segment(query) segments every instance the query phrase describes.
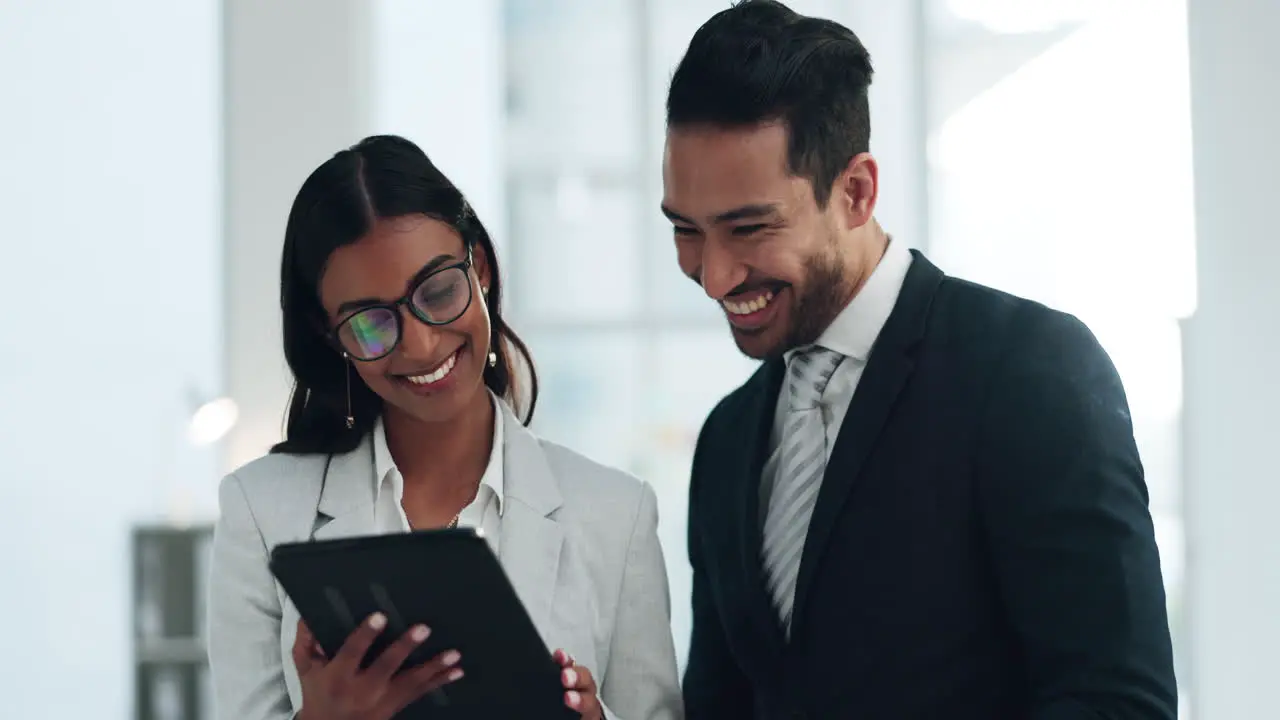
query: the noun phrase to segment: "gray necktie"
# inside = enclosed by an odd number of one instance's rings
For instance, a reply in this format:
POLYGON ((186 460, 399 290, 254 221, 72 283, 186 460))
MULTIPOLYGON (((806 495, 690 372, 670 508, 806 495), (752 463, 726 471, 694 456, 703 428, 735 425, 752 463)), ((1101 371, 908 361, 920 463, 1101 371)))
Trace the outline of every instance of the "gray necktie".
POLYGON ((763 529, 762 563, 767 584, 783 627, 789 633, 799 566, 808 528, 826 465, 826 429, 820 402, 828 382, 845 356, 825 348, 815 347, 793 356, 788 369, 788 388, 789 406, 780 440, 780 457, 763 529))

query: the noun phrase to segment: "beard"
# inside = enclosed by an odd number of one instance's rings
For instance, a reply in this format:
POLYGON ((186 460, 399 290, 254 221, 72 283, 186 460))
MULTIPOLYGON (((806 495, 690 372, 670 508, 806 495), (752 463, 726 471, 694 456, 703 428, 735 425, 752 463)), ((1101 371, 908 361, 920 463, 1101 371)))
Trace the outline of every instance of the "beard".
POLYGON ((804 346, 814 344, 848 302, 853 292, 841 257, 834 253, 813 256, 805 261, 804 277, 801 283, 791 285, 793 300, 789 315, 778 320, 782 323, 782 335, 773 344, 763 348, 758 345, 759 337, 752 339, 735 334, 736 343, 740 351, 755 359, 768 360, 782 357, 787 351, 804 346))
POLYGON ((787 332, 777 352, 779 356, 789 350, 815 343, 848 302, 850 294, 843 267, 837 257, 812 257, 806 264, 806 275, 803 287, 798 292, 787 323, 787 332))

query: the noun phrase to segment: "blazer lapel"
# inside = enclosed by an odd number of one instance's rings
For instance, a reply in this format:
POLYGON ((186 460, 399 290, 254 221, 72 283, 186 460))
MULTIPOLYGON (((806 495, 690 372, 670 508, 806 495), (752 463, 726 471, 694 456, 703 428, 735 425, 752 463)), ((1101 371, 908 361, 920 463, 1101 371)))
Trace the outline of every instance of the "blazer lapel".
POLYGON ((915 367, 914 350, 925 332, 930 308, 943 273, 913 249, 913 260, 895 306, 877 339, 837 437, 837 441, 824 475, 806 539, 798 574, 792 626, 792 636, 798 636, 803 630, 805 602, 823 553, 846 502, 859 481, 863 467, 900 393, 915 367))
MULTIPOLYGON (((537 438, 525 428, 506 405, 500 402, 498 406, 504 414, 505 445, 503 452, 505 495, 501 526, 500 561, 535 625, 546 636, 550 629, 564 531, 552 515, 563 505, 560 490, 537 438)), ((318 501, 312 538, 317 541, 375 533, 374 470, 371 440, 367 439, 351 453, 332 456, 326 469, 318 501)))
POLYGON ((560 489, 538 439, 518 420, 504 402, 497 404, 504 414, 505 445, 503 449, 505 506, 502 513, 500 544, 500 562, 535 625, 546 640, 553 636, 551 624, 564 532, 552 515, 563 504, 560 489))
POLYGON ((312 537, 317 540, 340 538, 373 533, 375 528, 374 501, 374 469, 371 437, 367 437, 356 449, 348 453, 331 456, 325 471, 316 513, 316 519, 312 537))
POLYGON ((769 453, 778 395, 785 372, 785 364, 780 358, 765 362, 752 380, 755 390, 748 398, 742 412, 743 424, 748 440, 744 452, 738 454, 739 464, 731 465, 730 479, 736 511, 730 515, 740 523, 736 534, 740 539, 740 561, 747 591, 743 601, 753 621, 749 627, 761 629, 767 657, 778 658, 784 643, 784 636, 764 580, 761 557, 762 533, 760 498, 764 466, 769 453))

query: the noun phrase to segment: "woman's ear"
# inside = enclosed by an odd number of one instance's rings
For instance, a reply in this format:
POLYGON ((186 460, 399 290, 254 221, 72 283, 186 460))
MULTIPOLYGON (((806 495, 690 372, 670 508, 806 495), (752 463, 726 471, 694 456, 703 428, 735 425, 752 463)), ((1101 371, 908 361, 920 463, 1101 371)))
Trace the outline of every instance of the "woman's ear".
POLYGON ((334 339, 329 327, 318 319, 313 317, 309 319, 308 323, 313 331, 321 340, 324 344, 332 346, 334 343, 334 339))
POLYGON ((319 343, 339 354, 343 354, 345 350, 329 326, 326 321, 316 316, 308 318, 307 323, 315 334, 319 343))
POLYGON ((488 255, 483 245, 478 244, 474 247, 473 254, 473 267, 479 281, 482 292, 487 295, 491 284, 491 266, 488 255))

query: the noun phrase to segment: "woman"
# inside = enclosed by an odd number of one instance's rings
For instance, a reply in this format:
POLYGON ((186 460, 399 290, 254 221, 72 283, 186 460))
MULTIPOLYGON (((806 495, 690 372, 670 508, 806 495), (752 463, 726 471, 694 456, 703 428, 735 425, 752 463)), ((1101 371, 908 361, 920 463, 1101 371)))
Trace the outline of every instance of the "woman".
POLYGON ((529 351, 500 317, 501 284, 492 241, 460 193, 417 146, 399 137, 377 136, 339 153, 315 170, 298 192, 286 228, 281 280, 285 356, 296 380, 283 443, 222 481, 212 566, 209 632, 210 659, 218 717, 230 720, 385 720, 435 687, 464 678, 467 659, 449 651, 406 673, 393 672, 430 629, 411 627, 367 670, 357 668, 364 649, 385 629, 387 619, 375 614, 353 633, 340 653, 327 659, 267 567, 269 549, 282 542, 455 526, 482 528, 538 629, 563 667, 566 703, 586 718, 678 718, 682 712, 670 629, 666 576, 657 536, 655 498, 650 486, 534 436, 526 427, 537 398, 529 351), (517 359, 530 378, 527 392, 518 384, 517 359), (522 423, 511 408, 527 406, 522 423))

